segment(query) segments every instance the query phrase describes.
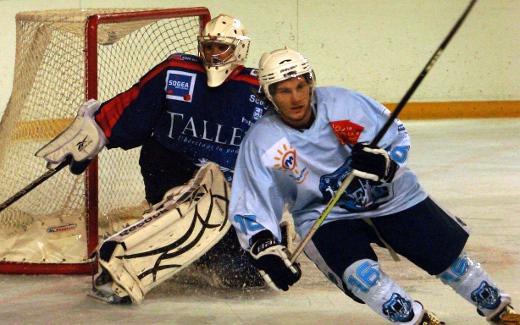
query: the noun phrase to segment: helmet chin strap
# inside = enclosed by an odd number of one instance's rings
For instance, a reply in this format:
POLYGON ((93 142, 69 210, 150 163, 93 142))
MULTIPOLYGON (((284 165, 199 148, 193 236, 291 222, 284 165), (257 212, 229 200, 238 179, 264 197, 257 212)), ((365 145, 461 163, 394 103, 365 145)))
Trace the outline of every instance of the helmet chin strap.
POLYGON ((314 116, 317 116, 317 104, 315 98, 314 85, 312 85, 310 89, 310 106, 313 112, 314 116))
POLYGON ((313 87, 311 87, 310 92, 310 97, 309 104, 311 111, 311 116, 305 127, 300 128, 301 130, 310 128, 311 124, 312 125, 316 118, 317 114, 317 107, 314 95, 313 87))

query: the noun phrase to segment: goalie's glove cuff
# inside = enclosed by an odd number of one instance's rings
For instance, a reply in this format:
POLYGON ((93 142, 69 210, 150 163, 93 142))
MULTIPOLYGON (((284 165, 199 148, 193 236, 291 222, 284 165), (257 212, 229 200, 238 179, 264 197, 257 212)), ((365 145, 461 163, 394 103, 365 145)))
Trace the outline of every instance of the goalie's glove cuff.
POLYGON ((301 270, 298 263, 291 264, 289 254, 287 247, 279 243, 274 237, 271 232, 267 230, 263 230, 252 237, 250 241, 251 245, 249 252, 251 259, 253 265, 259 269, 262 276, 267 284, 276 290, 281 290, 286 291, 301 278, 301 270))
POLYGON ((358 177, 371 180, 377 182, 390 182, 392 181, 399 166, 397 163, 390 158, 387 151, 377 147, 359 143, 352 148, 351 156, 352 155, 351 167, 353 168, 353 173, 358 177))
POLYGON ((84 171, 90 162, 104 147, 107 142, 103 132, 94 119, 94 115, 100 106, 100 102, 93 100, 89 100, 82 105, 79 109, 76 117, 72 123, 66 129, 47 144, 36 152, 35 156, 44 158, 47 162, 48 169, 53 169, 65 161, 69 159, 70 169, 74 174, 79 174, 84 171))

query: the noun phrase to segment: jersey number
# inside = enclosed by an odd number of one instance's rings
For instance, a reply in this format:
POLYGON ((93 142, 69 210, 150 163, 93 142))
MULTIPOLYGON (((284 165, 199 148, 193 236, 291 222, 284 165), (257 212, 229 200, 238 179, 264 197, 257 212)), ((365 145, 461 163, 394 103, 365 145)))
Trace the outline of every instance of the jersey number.
POLYGON ((376 265, 372 265, 367 261, 357 267, 355 275, 349 276, 347 284, 357 288, 363 292, 368 292, 370 288, 376 284, 380 278, 380 273, 376 265))

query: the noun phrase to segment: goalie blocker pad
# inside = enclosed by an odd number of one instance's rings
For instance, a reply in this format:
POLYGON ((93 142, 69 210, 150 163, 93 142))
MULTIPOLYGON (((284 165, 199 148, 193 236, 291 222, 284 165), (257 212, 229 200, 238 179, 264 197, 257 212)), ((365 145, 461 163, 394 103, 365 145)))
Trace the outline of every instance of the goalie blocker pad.
MULTIPOLYGON (((141 220, 127 227, 104 241, 99 250, 99 258, 100 270, 97 277, 104 271, 108 272, 112 280, 112 291, 119 297, 129 296, 134 303, 141 303, 146 293, 195 261, 217 243, 226 234, 230 227, 227 216, 230 188, 217 164, 209 163, 201 168, 192 180, 185 185, 173 188, 166 193, 163 200, 152 207, 151 211, 144 214, 141 220)), ((94 290, 100 289, 94 283, 94 290)))

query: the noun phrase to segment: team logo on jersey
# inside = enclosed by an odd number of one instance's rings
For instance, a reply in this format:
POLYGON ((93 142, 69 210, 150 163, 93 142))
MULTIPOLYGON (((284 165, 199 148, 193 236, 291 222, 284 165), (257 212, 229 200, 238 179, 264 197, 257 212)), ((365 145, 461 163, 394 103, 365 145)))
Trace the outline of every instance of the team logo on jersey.
POLYGON ((364 128, 363 126, 359 125, 348 120, 343 120, 339 121, 330 121, 330 125, 333 130, 339 141, 343 145, 348 144, 353 145, 357 143, 360 135, 364 128))
POLYGON ((252 117, 255 121, 261 118, 264 112, 265 102, 260 98, 259 97, 257 92, 254 93, 249 95, 249 102, 257 105, 259 105, 254 108, 254 111, 252 117))
MULTIPOLYGON (((356 177, 348 186, 338 201, 337 205, 345 209, 350 212, 362 212, 372 210, 389 201, 393 196, 392 187, 388 184, 377 185, 368 180, 356 177)), ((335 195, 336 191, 340 188, 342 183, 352 169, 350 166, 351 159, 350 157, 337 169, 332 173, 321 175, 319 183, 319 189, 323 196, 323 202, 328 202, 335 195)))
POLYGON ((191 102, 196 79, 196 74, 182 71, 171 70, 167 72, 166 81, 166 98, 186 102, 191 102))
POLYGON ((255 121, 261 118, 263 114, 263 108, 261 107, 255 107, 253 114, 253 118, 255 121))
POLYGON ((292 147, 286 138, 284 137, 270 148, 266 152, 262 157, 262 160, 265 165, 288 173, 288 176, 295 180, 299 184, 303 183, 309 173, 306 167, 300 163, 296 149, 292 147))

